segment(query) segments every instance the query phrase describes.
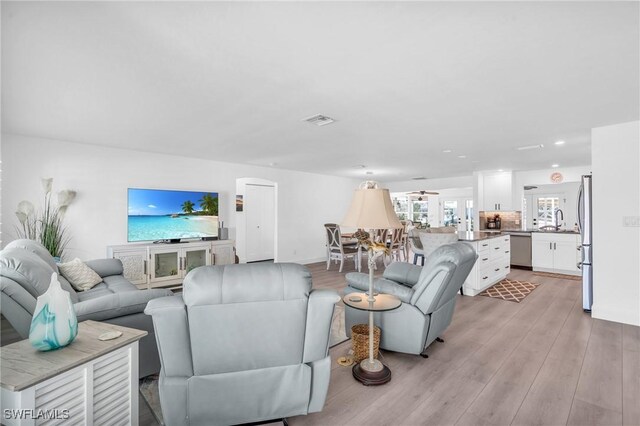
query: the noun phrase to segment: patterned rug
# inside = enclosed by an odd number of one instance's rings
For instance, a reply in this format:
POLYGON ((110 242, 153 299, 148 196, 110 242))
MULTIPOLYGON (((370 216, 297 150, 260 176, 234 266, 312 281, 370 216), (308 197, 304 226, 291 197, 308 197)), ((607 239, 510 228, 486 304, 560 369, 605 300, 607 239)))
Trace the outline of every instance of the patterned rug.
POLYGON ((555 273, 543 272, 534 272, 534 275, 542 276, 546 277, 564 279, 572 280, 577 281, 582 281, 582 277, 573 275, 555 273))
POLYGON ((479 294, 480 296, 484 296, 501 299, 518 303, 533 291, 538 285, 528 282, 523 282, 515 280, 505 279, 500 281, 479 294))
MULTIPOLYGON (((151 375, 140 380, 140 385, 139 389, 140 393, 152 412, 154 416, 160 425, 164 425, 159 397, 158 384, 158 375, 151 375)), ((345 331, 345 321, 344 306, 339 304, 335 307, 332 320, 329 345, 331 347, 348 340, 345 331)))

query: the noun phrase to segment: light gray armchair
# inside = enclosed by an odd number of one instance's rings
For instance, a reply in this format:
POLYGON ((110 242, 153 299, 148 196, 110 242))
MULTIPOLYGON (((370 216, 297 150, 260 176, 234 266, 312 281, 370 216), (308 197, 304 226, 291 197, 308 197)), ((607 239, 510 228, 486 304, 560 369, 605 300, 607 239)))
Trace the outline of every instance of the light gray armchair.
POLYGON ((159 381, 160 398, 163 416, 167 425, 227 425, 276 419, 322 411, 329 383, 331 364, 328 348, 331 321, 335 304, 340 298, 335 290, 311 290, 311 275, 304 266, 293 264, 259 264, 205 266, 194 269, 185 278, 183 296, 152 300, 144 311, 153 318, 162 365, 159 381))
MULTIPOLYGON (((143 377, 160 371, 160 362, 156 345, 152 321, 143 312, 148 301, 154 298, 172 295, 171 291, 162 289, 140 290, 123 276, 123 267, 120 259, 101 259, 84 262, 104 280, 89 290, 76 292, 62 275, 58 277, 63 289, 69 292, 78 321, 91 320, 101 321, 147 331, 148 335, 142 338, 139 343, 139 376, 143 377)), ((0 253, 0 311, 22 338, 28 338, 31 321, 36 305, 36 299, 48 289, 53 271, 59 273, 55 260, 42 245, 32 240, 21 239, 10 242, 0 253)))
MULTIPOLYGON (((400 308, 392 311, 374 313, 374 323, 382 329, 380 348, 388 350, 412 354, 420 354, 426 358, 425 349, 441 335, 451 322, 456 302, 456 295, 470 272, 477 258, 477 254, 469 245, 462 243, 455 243, 439 247, 427 258, 424 267, 406 263, 393 263, 387 267, 382 278, 374 280, 374 291, 396 295, 403 303, 400 308)), ((345 294, 368 291, 368 275, 359 273, 348 273, 346 277, 348 285, 345 290, 345 294)), ((345 310, 345 326, 349 337, 352 325, 368 322, 368 312, 354 309, 347 306, 345 310)))

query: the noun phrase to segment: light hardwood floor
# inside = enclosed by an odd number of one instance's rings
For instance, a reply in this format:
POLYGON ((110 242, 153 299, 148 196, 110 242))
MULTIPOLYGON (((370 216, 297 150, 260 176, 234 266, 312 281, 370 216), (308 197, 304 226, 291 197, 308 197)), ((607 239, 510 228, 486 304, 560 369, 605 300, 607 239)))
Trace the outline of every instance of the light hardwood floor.
MULTIPOLYGON (((331 348, 333 366, 330 386, 324 410, 320 413, 288 419, 291 425, 387 425, 481 425, 640 425, 640 328, 594 319, 581 310, 581 282, 534 275, 531 271, 513 270, 508 278, 538 283, 539 287, 519 304, 480 296, 472 297, 459 296, 452 324, 443 335, 444 343, 434 342, 427 351, 429 358, 389 352, 383 352, 384 361, 390 366, 393 375, 390 383, 379 387, 365 387, 353 379, 350 367, 339 367, 334 360, 349 350, 349 342, 331 348)), ((345 285, 344 274, 325 270, 325 264, 309 264, 314 280, 314 287, 342 289, 345 285)))
MULTIPOLYGON (((594 319, 582 311, 580 282, 539 276, 528 271, 513 270, 508 278, 533 282, 541 285, 519 304, 480 296, 472 297, 459 296, 452 324, 443 335, 444 343, 434 342, 427 351, 429 358, 383 351, 382 357, 392 370, 392 381, 380 387, 365 387, 353 379, 350 367, 339 367, 334 359, 349 352, 349 341, 330 349, 333 362, 331 381, 323 412, 288 419, 291 425, 562 425, 640 425, 640 328, 594 319)), ((314 288, 333 288, 340 291, 345 285, 345 273, 353 271, 353 264, 347 261, 343 273, 338 273, 336 264, 327 272, 325 263, 307 265, 312 272, 314 288)), ((140 425, 157 425, 144 401, 140 398, 140 425)), ((8 331, 3 318, 2 334, 8 331)))

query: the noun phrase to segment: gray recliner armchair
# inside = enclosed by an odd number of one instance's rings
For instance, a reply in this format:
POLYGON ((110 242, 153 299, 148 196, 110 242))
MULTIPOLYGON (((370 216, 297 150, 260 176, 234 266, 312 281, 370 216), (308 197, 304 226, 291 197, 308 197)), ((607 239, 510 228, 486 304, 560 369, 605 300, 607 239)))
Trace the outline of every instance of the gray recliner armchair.
MULTIPOLYGON (((477 253, 468 245, 460 242, 439 247, 427 258, 423 268, 409 263, 393 263, 387 267, 382 278, 374 280, 374 291, 395 295, 403 302, 400 308, 386 312, 375 312, 374 317, 375 324, 382 329, 380 348, 393 351, 426 356, 425 351, 428 346, 441 335, 451 322, 456 302, 456 295, 470 272, 477 258, 477 253)), ((368 291, 369 282, 367 274, 357 273, 348 273, 346 277, 348 285, 345 290, 345 294, 368 291)), ((351 336, 351 327, 356 324, 368 322, 368 313, 345 306, 345 324, 347 336, 351 336)))
POLYGON ((145 312, 153 317, 162 365, 159 380, 160 398, 163 416, 167 425, 227 425, 276 419, 322 411, 329 384, 331 364, 328 348, 331 321, 335 304, 340 298, 335 290, 311 290, 311 275, 304 266, 293 264, 259 264, 205 266, 194 269, 185 277, 183 295, 150 301, 145 312))
MULTIPOLYGON (((123 267, 120 259, 101 259, 84 262, 104 280, 88 291, 76 292, 63 275, 58 277, 62 287, 70 294, 78 321, 91 320, 101 321, 147 331, 148 335, 139 341, 139 376, 143 377, 160 371, 160 362, 156 345, 152 321, 143 312, 148 301, 155 298, 171 295, 171 291, 162 289, 140 290, 123 276, 123 267)), ((31 321, 36 305, 36 299, 48 289, 53 271, 59 273, 55 260, 40 243, 30 240, 23 239, 10 242, 0 253, 0 311, 22 338, 28 338, 31 321)))

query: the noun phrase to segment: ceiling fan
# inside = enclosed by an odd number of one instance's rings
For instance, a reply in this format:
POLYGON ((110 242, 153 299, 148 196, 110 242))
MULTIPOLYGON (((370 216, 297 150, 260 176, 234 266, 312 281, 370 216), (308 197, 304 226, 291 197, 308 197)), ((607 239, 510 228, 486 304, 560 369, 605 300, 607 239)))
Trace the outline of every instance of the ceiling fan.
POLYGON ((428 195, 439 195, 439 193, 434 191, 429 191, 421 190, 419 191, 407 192, 407 195, 418 195, 418 201, 422 201, 423 200, 423 196, 428 195))

